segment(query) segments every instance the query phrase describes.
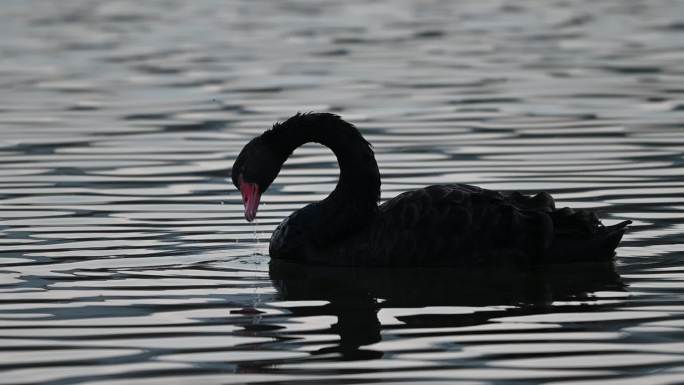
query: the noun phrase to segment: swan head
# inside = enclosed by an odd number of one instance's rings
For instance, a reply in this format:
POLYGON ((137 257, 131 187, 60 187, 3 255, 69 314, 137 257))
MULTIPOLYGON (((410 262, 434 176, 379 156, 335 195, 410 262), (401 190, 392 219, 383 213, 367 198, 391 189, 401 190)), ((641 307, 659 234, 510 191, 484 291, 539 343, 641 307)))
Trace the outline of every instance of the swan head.
POLYGON ((278 174, 282 165, 283 161, 267 144, 262 137, 256 137, 249 142, 242 150, 235 161, 231 173, 232 182, 241 193, 244 206, 244 214, 247 221, 252 222, 256 217, 261 195, 266 191, 278 174))
POLYGON ((343 120, 337 115, 329 113, 315 113, 298 113, 284 121, 275 123, 271 129, 267 130, 246 144, 235 161, 232 170, 232 182, 241 193, 245 211, 245 218, 250 222, 255 219, 261 196, 269 187, 280 171, 283 164, 293 151, 302 144, 310 142, 320 143, 330 148, 337 157, 341 167, 341 174, 345 173, 345 167, 349 175, 353 176, 360 172, 362 176, 360 181, 348 176, 349 181, 364 190, 371 191, 376 197, 379 193, 379 174, 370 145, 353 125, 343 120))

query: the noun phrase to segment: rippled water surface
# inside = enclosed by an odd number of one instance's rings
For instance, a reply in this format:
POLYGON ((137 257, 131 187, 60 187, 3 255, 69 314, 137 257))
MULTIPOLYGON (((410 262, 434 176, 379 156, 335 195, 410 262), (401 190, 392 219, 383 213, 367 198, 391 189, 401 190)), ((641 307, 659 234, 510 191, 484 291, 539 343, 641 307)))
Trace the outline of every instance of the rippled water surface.
POLYGON ((0 297, 0 384, 333 384, 401 383, 406 384, 684 384, 684 3, 677 1, 397 1, 324 2, 198 1, 4 1, 0 8, 0 297), (411 188, 438 183, 470 183, 493 189, 552 192, 561 205, 596 209, 608 224, 629 218, 635 222, 622 244, 614 269, 589 266, 512 274, 442 270, 331 269, 269 264, 266 241, 277 223, 292 210, 325 196, 336 183, 337 167, 330 150, 308 145, 295 153, 263 200, 257 229, 243 220, 239 193, 225 180, 237 152, 248 139, 296 111, 334 111, 356 123, 375 147, 383 178, 383 200, 411 188))

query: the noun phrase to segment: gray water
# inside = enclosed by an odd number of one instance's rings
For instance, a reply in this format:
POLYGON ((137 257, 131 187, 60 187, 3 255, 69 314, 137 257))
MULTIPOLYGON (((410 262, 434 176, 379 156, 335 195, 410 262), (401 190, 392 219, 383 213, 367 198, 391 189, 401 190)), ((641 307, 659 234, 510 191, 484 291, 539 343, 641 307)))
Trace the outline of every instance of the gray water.
POLYGON ((684 10, 681 1, 282 1, 45 1, 2 1, 0 15, 0 384, 347 384, 684 384, 684 10), (492 189, 552 192, 560 205, 595 209, 608 225, 629 218, 635 222, 619 249, 614 268, 582 267, 514 274, 496 274, 442 270, 331 269, 269 265, 267 241, 276 224, 293 210, 325 196, 334 187, 338 171, 331 151, 310 145, 296 151, 262 201, 257 232, 243 218, 240 195, 226 179, 237 151, 253 136, 297 111, 335 111, 358 125, 375 149, 383 176, 382 199, 390 198, 405 190, 438 183, 469 183, 492 189))

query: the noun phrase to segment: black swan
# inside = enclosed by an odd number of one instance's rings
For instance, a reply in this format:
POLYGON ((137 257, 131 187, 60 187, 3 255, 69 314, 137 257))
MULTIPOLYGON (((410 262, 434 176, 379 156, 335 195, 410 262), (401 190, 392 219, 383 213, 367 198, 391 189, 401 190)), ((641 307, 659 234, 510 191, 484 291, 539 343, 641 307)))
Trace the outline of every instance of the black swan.
POLYGON ((341 170, 337 186, 327 198, 299 209, 284 220, 272 234, 269 251, 271 257, 313 264, 348 266, 529 266, 550 263, 610 261, 630 221, 626 221, 612 226, 604 226, 593 212, 568 208, 556 209, 551 195, 542 192, 530 197, 516 192, 502 193, 462 184, 436 185, 406 192, 378 206, 380 191, 380 174, 371 146, 353 125, 330 113, 299 113, 251 140, 243 149, 232 167, 232 181, 242 194, 246 219, 251 222, 255 219, 261 195, 265 192, 276 177, 285 161, 297 147, 309 142, 315 142, 329 147, 337 158, 341 170))

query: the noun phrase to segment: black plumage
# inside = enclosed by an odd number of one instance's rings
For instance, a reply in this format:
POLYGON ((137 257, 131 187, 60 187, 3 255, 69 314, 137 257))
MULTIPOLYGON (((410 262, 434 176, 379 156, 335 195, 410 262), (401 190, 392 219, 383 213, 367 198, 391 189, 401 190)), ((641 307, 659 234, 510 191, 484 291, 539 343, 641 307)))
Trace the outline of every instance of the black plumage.
POLYGON ((322 113, 296 114, 248 143, 237 158, 232 170, 233 183, 240 189, 249 186, 261 194, 268 188, 291 153, 303 143, 317 142, 330 148, 336 156, 340 167, 340 178, 334 191, 324 200, 310 204, 292 214, 279 225, 272 235, 269 249, 271 257, 324 265, 373 266, 527 266, 548 263, 585 262, 610 260, 630 221, 604 227, 594 213, 585 210, 557 209, 551 196, 543 192, 533 196, 516 193, 502 193, 462 184, 430 186, 406 192, 378 206, 380 187, 380 176, 371 146, 355 127, 334 114, 322 113))

